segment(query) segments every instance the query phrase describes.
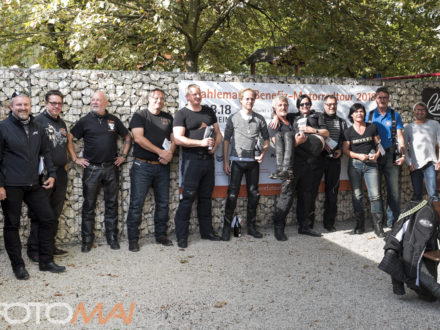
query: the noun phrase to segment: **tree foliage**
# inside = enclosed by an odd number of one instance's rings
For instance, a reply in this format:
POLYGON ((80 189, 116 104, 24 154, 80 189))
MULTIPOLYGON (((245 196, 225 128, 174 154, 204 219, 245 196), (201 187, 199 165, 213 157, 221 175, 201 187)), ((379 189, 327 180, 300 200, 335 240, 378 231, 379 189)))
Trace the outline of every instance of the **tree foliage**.
MULTIPOLYGON (((371 77, 379 73, 385 76, 433 72, 440 67, 439 47, 440 6, 437 1, 353 0, 313 1, 283 0, 135 0, 129 1, 105 0, 4 0, 0 6, 0 65, 26 67, 37 64, 44 68, 144 70, 171 70, 246 73, 250 68, 240 63, 256 49, 295 44, 298 58, 305 63, 301 74, 312 75, 345 76, 357 77, 364 75, 371 77)), ((295 74, 292 66, 276 66, 266 63, 257 64, 257 73, 262 74, 295 74)))

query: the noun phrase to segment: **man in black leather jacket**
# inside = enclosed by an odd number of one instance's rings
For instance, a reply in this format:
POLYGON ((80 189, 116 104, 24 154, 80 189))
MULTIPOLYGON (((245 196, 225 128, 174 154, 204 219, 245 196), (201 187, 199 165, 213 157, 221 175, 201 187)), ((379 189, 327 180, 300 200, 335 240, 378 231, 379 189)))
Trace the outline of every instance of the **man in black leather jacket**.
POLYGON ((22 202, 24 201, 27 205, 36 215, 39 221, 39 270, 57 273, 65 271, 65 267, 59 266, 53 262, 53 225, 55 217, 44 189, 50 189, 54 184, 56 176, 49 149, 47 137, 41 127, 35 124, 31 115, 31 103, 29 97, 25 95, 13 95, 11 102, 11 112, 8 117, 0 123, 0 198, 4 216, 4 235, 5 245, 16 279, 25 280, 29 278, 21 253, 21 243, 19 235, 19 230, 22 202), (41 186, 39 182, 39 164, 40 156, 44 156, 45 164, 49 177, 41 186))

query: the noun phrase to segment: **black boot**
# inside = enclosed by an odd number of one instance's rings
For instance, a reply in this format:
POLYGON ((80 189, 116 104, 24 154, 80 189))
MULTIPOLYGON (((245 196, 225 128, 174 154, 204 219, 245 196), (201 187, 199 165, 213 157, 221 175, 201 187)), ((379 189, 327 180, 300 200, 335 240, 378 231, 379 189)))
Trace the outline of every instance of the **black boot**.
POLYGON ((230 240, 231 228, 231 219, 225 216, 224 221, 224 223, 222 231, 221 240, 225 241, 229 241, 230 240))
POLYGON ((354 232, 356 234, 363 234, 365 231, 365 216, 363 212, 358 212, 360 213, 355 213, 356 225, 354 232))
POLYGON ((119 250, 120 248, 120 246, 118 242, 116 234, 111 236, 107 236, 107 243, 110 247, 111 249, 115 250, 119 250))
POLYGON ((374 231, 377 237, 381 237, 381 238, 385 237, 385 234, 382 227, 383 217, 383 213, 374 213, 373 216, 373 223, 374 231))
POLYGON ((392 277, 391 276, 392 282, 393 293, 397 295, 403 295, 405 294, 405 290, 404 283, 399 281, 396 279, 392 277))
POLYGON ((274 234, 275 238, 279 241, 287 241, 288 239, 284 232, 285 226, 284 221, 275 220, 274 223, 274 234))
POLYGON ((247 221, 248 235, 250 235, 254 237, 255 238, 261 238, 264 236, 258 231, 257 231, 255 223, 256 222, 255 218, 254 218, 247 221))

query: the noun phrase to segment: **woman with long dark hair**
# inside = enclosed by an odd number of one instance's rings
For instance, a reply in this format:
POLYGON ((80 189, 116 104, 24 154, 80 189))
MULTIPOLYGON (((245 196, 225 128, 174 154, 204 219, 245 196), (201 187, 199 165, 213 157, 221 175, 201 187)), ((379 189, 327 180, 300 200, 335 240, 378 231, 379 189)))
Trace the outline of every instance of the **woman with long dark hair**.
POLYGON ((379 181, 379 174, 377 162, 380 152, 378 147, 380 140, 377 128, 374 124, 366 123, 365 120, 366 113, 365 108, 361 103, 356 103, 351 106, 349 113, 349 120, 354 124, 345 130, 344 134, 343 151, 349 158, 348 173, 351 185, 353 206, 356 219, 356 226, 354 230, 355 234, 362 234, 365 230, 365 219, 363 203, 363 188, 362 183, 364 178, 367 188, 370 202, 375 234, 379 237, 385 237, 382 226, 383 216, 383 209, 379 181))

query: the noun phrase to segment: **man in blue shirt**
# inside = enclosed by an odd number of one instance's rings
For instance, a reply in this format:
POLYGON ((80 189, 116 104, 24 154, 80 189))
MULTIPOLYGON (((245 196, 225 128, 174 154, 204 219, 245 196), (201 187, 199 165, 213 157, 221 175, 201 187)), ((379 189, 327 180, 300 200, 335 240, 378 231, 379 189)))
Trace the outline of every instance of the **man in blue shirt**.
MULTIPOLYGON (((392 226, 399 216, 400 212, 400 166, 405 162, 405 145, 402 131, 403 129, 402 119, 398 112, 388 107, 389 99, 389 90, 385 87, 381 87, 376 90, 376 98, 377 108, 367 114, 366 121, 374 123, 378 129, 381 141, 381 144, 385 151, 385 155, 381 156, 378 160, 378 165, 380 173, 380 178, 379 183, 381 186, 382 178, 382 173, 385 178, 387 190, 387 222, 388 228, 392 226)), ((374 221, 378 224, 382 225, 382 219, 383 215, 378 214, 374 221)))

